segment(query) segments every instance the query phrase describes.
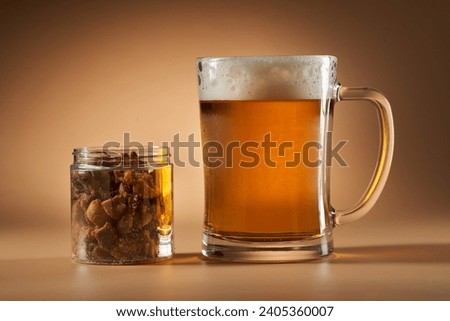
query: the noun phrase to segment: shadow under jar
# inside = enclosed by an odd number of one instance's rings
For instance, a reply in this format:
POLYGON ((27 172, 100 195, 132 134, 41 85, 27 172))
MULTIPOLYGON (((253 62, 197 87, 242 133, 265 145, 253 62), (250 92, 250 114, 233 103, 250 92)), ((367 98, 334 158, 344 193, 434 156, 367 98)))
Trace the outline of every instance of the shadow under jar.
POLYGON ((134 264, 156 262, 171 258, 173 251, 172 227, 173 221, 172 167, 170 163, 168 149, 163 147, 133 149, 129 148, 83 148, 73 149, 74 162, 71 166, 71 215, 72 259, 79 263, 102 264, 134 264))

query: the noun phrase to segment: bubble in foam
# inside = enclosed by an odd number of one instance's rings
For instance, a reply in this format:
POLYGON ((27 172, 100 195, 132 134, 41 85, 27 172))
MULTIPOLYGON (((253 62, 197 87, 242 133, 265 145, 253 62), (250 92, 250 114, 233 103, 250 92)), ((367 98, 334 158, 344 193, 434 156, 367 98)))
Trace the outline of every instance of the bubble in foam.
POLYGON ((279 99, 319 99, 325 96, 331 97, 331 89, 336 83, 336 73, 337 59, 332 56, 262 56, 258 57, 198 58, 198 70, 201 81, 201 87, 199 84, 199 95, 201 100, 247 100, 266 99, 270 100, 279 99))

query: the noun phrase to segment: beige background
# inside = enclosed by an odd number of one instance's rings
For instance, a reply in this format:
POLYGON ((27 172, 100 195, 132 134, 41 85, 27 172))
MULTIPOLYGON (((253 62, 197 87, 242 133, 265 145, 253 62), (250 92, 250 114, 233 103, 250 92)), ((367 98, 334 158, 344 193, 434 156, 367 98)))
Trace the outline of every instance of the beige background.
MULTIPOLYGON (((338 57, 338 79, 346 86, 372 86, 382 91, 389 99, 393 108, 396 130, 395 155, 391 175, 384 193, 370 215, 356 223, 336 229, 336 251, 360 256, 355 262, 375 263, 398 262, 395 257, 402 257, 401 263, 414 262, 417 253, 422 253, 429 262, 448 265, 450 234, 448 170, 449 140, 448 80, 450 67, 448 56, 449 40, 448 3, 444 1, 230 1, 0 1, 0 165, 3 171, 0 181, 0 264, 11 280, 21 260, 34 260, 30 264, 52 259, 65 267, 70 254, 69 221, 69 171, 72 147, 101 145, 110 140, 123 141, 123 132, 129 132, 133 141, 171 141, 177 132, 184 139, 193 132, 199 140, 200 135, 195 58, 201 56, 315 54, 332 54, 338 57), (387 254, 384 261, 375 259, 381 253, 387 254), (364 260, 364 252, 372 253, 374 257, 364 260)), ((336 208, 348 207, 359 198, 372 173, 378 146, 376 111, 369 105, 345 102, 336 107, 334 138, 350 140, 342 152, 350 167, 332 169, 332 200, 336 208)), ((175 168, 176 244, 177 252, 204 266, 199 259, 203 203, 202 169, 188 166, 175 168)), ((48 296, 35 296, 19 288, 14 295, 0 292, 0 298, 66 298, 48 290, 48 296)), ((449 291, 442 288, 421 298, 450 298, 449 291)), ((437 284, 449 285, 448 273, 443 273, 437 284)), ((386 298, 408 298, 394 291, 386 298)), ((243 298, 261 298, 250 290, 243 298)), ((300 298, 281 291, 285 295, 278 298, 300 298)), ((359 298, 357 290, 347 298, 359 298)), ((95 293, 86 298, 103 298, 95 293)), ((0 275, 0 283, 8 281, 0 275)))

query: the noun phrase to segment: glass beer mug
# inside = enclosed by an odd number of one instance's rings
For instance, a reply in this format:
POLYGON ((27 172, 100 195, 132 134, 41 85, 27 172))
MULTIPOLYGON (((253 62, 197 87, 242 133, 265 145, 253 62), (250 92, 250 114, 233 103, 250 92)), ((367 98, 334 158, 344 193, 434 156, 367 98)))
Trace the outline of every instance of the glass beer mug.
POLYGON ((392 159, 394 137, 392 113, 387 99, 375 89, 341 86, 337 81, 337 58, 332 56, 258 56, 242 57, 198 58, 197 63, 199 86, 205 191, 205 209, 202 246, 203 255, 210 258, 248 262, 268 262, 299 261, 325 257, 333 252, 333 228, 359 218, 367 213, 378 199, 387 179, 392 159), (346 210, 335 210, 330 203, 329 180, 330 136, 334 104, 342 100, 368 100, 375 106, 380 120, 381 141, 378 159, 374 174, 365 193, 353 208, 346 210))

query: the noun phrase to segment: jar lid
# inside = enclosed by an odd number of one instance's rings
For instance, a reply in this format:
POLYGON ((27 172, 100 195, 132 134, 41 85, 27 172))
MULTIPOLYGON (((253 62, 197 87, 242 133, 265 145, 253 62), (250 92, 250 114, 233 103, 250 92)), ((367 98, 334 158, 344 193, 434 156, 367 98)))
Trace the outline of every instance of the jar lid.
POLYGON ((74 164, 80 165, 109 167, 136 168, 144 168, 149 166, 154 167, 164 166, 168 164, 170 155, 168 146, 104 146, 102 147, 78 147, 73 149, 74 160, 74 164))

